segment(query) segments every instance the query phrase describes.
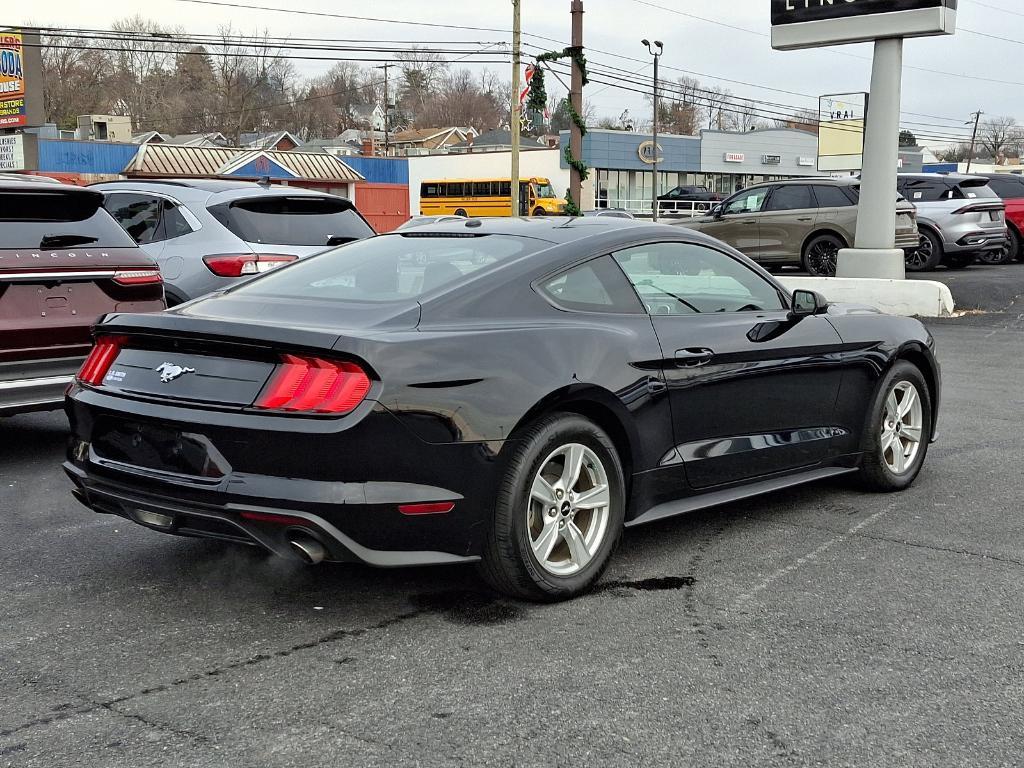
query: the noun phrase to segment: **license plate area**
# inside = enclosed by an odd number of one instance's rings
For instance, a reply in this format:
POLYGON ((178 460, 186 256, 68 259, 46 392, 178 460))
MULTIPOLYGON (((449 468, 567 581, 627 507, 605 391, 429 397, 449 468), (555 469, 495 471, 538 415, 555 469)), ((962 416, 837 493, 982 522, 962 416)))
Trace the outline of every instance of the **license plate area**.
POLYGON ((159 425, 111 421, 97 423, 92 443, 92 453, 99 463, 130 471, 139 469, 215 482, 230 473, 231 469, 226 460, 205 436, 193 433, 182 432, 159 425))

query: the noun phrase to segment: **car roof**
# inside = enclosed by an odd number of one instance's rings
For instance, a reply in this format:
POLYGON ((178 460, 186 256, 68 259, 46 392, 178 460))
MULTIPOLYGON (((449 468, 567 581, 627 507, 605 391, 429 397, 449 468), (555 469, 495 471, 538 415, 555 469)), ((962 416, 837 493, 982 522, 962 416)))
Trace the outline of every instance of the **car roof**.
MULTIPOLYGON (((523 218, 501 217, 480 217, 467 219, 463 222, 442 221, 415 228, 416 236, 441 235, 502 235, 533 238, 556 243, 570 242, 595 235, 629 227, 654 226, 649 222, 612 217, 544 217, 523 218)), ((660 228, 667 225, 656 225, 660 228)))
POLYGON ((88 187, 101 191, 148 191, 159 192, 183 200, 231 200, 268 195, 275 196, 300 196, 339 197, 327 192, 300 187, 277 184, 266 185, 252 181, 223 179, 162 179, 142 178, 93 183, 88 187))
POLYGON ((938 173, 901 173, 897 176, 902 179, 912 179, 927 180, 940 179, 955 183, 966 181, 987 181, 983 174, 978 174, 938 173))
POLYGON ((979 173, 975 175, 986 178, 990 180, 995 179, 1008 179, 1016 181, 1020 183, 1024 183, 1024 177, 1021 173, 1007 172, 1000 173, 996 172, 991 173, 985 172, 987 173, 979 173))
POLYGON ((860 180, 855 177, 845 177, 841 178, 825 177, 806 177, 764 182, 750 185, 739 191, 739 193, 745 192, 752 189, 756 189, 768 187, 783 186, 806 185, 810 184, 842 187, 849 186, 855 186, 860 184, 860 180))
POLYGON ((11 191, 37 193, 51 193, 96 195, 98 191, 83 187, 62 183, 52 184, 24 181, 16 181, 4 179, 0 179, 0 191, 11 191))

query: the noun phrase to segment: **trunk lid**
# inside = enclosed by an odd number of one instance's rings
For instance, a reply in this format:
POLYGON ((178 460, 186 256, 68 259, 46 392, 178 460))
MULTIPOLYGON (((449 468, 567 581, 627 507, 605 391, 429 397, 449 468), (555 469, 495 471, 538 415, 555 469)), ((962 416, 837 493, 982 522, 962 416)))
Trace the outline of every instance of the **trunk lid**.
POLYGON ((66 357, 84 355, 90 343, 90 327, 101 315, 116 311, 146 312, 164 309, 163 290, 155 263, 140 250, 101 206, 102 196, 95 192, 72 187, 10 183, 0 185, 0 361, 66 357))

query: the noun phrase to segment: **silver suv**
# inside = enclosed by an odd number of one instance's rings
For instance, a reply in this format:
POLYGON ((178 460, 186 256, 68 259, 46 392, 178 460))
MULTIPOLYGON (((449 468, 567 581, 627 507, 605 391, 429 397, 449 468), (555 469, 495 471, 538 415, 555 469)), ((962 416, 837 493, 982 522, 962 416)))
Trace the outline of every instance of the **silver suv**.
POLYGON ((104 206, 146 253, 156 260, 163 275, 168 306, 180 304, 281 265, 343 243, 371 236, 375 233, 349 200, 321 192, 292 187, 234 180, 170 179, 102 182, 90 186, 104 194, 104 206))
POLYGON ((907 259, 907 268, 913 271, 931 270, 941 264, 953 269, 961 269, 975 262, 979 255, 987 251, 1002 251, 1007 245, 1007 234, 1004 204, 985 178, 955 174, 899 174, 898 179, 898 190, 905 198, 916 206, 921 245, 916 253, 907 259))

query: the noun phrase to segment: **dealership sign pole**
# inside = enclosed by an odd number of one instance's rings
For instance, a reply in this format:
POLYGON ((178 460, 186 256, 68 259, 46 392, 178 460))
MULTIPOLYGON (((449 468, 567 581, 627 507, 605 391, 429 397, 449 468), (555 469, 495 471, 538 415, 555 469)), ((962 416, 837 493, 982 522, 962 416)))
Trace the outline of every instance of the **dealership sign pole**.
POLYGON ((864 137, 863 168, 855 248, 840 250, 837 275, 843 277, 905 278, 904 252, 895 248, 896 194, 899 145, 903 39, 955 33, 957 0, 771 0, 772 46, 779 51, 875 41, 870 94, 864 137))

